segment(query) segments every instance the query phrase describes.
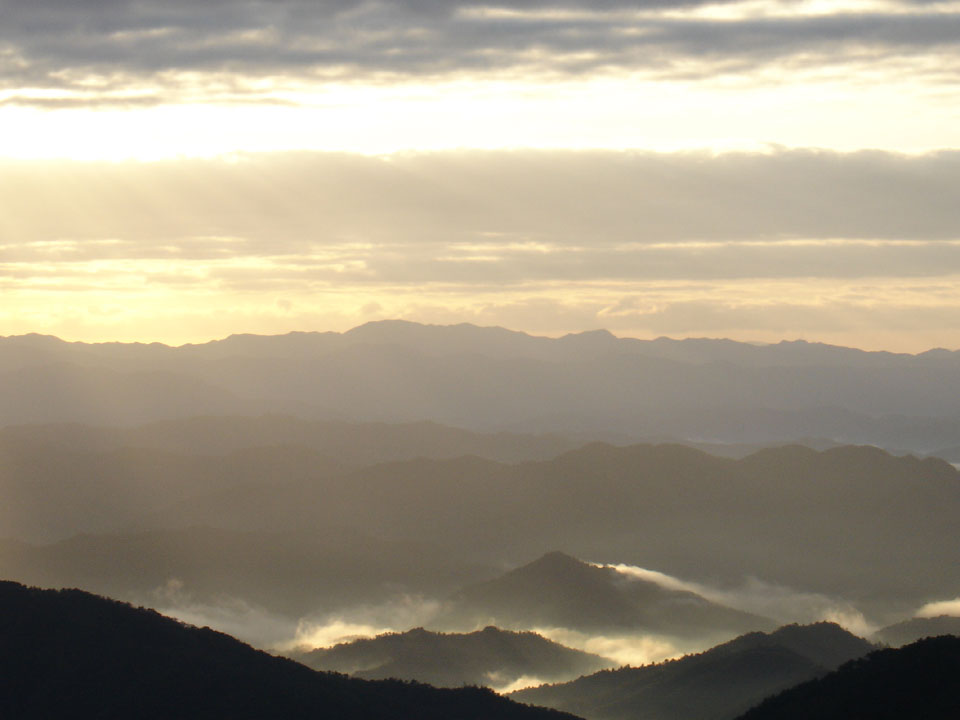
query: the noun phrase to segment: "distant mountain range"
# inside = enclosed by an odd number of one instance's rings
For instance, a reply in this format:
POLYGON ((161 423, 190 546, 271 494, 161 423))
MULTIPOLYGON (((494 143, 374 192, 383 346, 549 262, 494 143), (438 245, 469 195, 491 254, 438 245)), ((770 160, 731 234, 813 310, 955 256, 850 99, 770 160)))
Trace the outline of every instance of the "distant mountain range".
POLYGON ((200 345, 82 344, 35 335, 0 338, 0 424, 67 422, 127 424, 208 414, 291 414, 310 419, 399 422, 428 420, 470 429, 562 434, 627 442, 645 438, 734 443, 790 442, 805 438, 824 438, 842 443, 864 443, 919 453, 952 452, 960 445, 960 398, 942 389, 956 386, 960 372, 960 353, 937 349, 917 355, 870 352, 799 341, 760 346, 723 340, 636 340, 595 331, 553 339, 473 325, 429 326, 399 321, 369 323, 344 333, 293 333, 281 336, 240 335, 200 345))
POLYGON ((629 577, 611 568, 591 565, 559 552, 551 552, 532 562, 489 581, 465 588, 457 593, 434 622, 438 626, 472 626, 487 622, 514 628, 566 628, 596 633, 638 631, 652 634, 706 638, 719 635, 730 636, 775 625, 771 620, 721 606, 691 592, 665 588, 650 581, 629 577))
POLYGON ((786 626, 768 634, 751 633, 701 653, 654 665, 605 671, 570 682, 519 691, 510 696, 521 701, 563 709, 593 720, 730 720, 771 694, 826 673, 847 661, 868 654, 874 646, 833 624, 822 623, 808 626, 786 626))
POLYGON ((329 718, 367 720, 404 718, 481 720, 494 717, 521 720, 559 720, 572 716, 516 704, 487 690, 475 688, 441 690, 425 685, 395 681, 368 681, 314 671, 292 661, 267 655, 218 632, 184 625, 160 615, 75 590, 57 591, 31 589, 15 583, 0 582, 0 717, 37 720, 55 717, 142 718, 146 720, 176 718, 200 720, 283 718, 329 718))
POLYGON ((611 661, 595 655, 564 647, 531 632, 510 632, 491 626, 468 634, 437 633, 418 628, 402 633, 393 633, 291 655, 295 659, 315 669, 343 672, 353 676, 371 679, 397 678, 419 681, 442 687, 459 687, 465 685, 501 687, 508 686, 524 677, 535 678, 542 682, 574 678, 613 665, 611 661))
POLYGON ((787 690, 762 702, 759 706, 741 716, 741 720, 848 720, 852 718, 868 718, 872 720, 900 720, 907 718, 930 720, 953 720, 960 716, 960 694, 957 690, 957 679, 960 674, 960 637, 944 636, 924 639, 901 648, 880 650, 843 666, 834 672, 787 690))

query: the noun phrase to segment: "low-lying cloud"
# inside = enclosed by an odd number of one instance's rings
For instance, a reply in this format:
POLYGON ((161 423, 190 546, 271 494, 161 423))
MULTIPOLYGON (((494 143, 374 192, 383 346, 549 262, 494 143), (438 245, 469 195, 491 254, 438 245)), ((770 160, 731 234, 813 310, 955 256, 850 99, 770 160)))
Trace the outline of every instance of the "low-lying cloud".
POLYGON ((960 617, 960 598, 951 600, 930 602, 921 607, 914 615, 919 618, 928 618, 940 616, 953 616, 960 617))
POLYGON ((281 644, 282 649, 312 649, 328 647, 362 638, 367 638, 390 632, 403 632, 415 627, 423 627, 440 609, 440 601, 419 596, 401 595, 387 602, 373 605, 360 605, 344 610, 300 619, 292 638, 281 644))
POLYGON ((718 604, 770 618, 782 624, 826 621, 833 622, 860 636, 867 636, 877 629, 863 614, 850 603, 818 593, 805 592, 750 577, 739 587, 727 589, 718 589, 701 583, 685 581, 660 572, 623 564, 609 566, 629 577, 656 584, 667 589, 692 592, 718 604))
POLYGON ((186 584, 177 578, 170 578, 164 585, 156 589, 146 601, 161 613, 196 626, 206 626, 231 635, 260 648, 282 652, 326 647, 391 632, 402 632, 427 623, 437 612, 440 606, 439 601, 424 597, 402 594, 380 604, 362 604, 330 612, 319 611, 306 617, 296 618, 270 611, 241 598, 225 595, 221 597, 197 599, 186 584))
POLYGON ((213 601, 195 599, 182 581, 172 577, 163 587, 157 589, 151 603, 158 612, 186 623, 200 627, 209 627, 237 638, 256 647, 268 649, 293 636, 297 629, 296 620, 274 613, 240 598, 225 596, 213 601))
POLYGON ((693 652, 702 651, 715 644, 714 640, 721 641, 729 637, 710 638, 706 637, 693 641, 647 633, 626 633, 614 635, 603 635, 591 634, 567 628, 549 627, 536 627, 533 631, 559 644, 610 659, 617 664, 636 666, 659 662, 693 652))

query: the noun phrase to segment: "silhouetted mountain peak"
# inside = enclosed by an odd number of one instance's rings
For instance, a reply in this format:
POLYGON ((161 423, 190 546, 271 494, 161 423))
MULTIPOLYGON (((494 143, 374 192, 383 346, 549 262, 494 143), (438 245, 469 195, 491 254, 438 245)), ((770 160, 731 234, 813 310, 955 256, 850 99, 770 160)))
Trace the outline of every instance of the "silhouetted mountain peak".
POLYGON ((787 648, 831 670, 852 658, 859 657, 875 648, 871 643, 832 622, 819 622, 805 625, 793 624, 784 626, 769 634, 769 641, 787 648))
POLYGON ((613 333, 606 329, 596 329, 577 333, 569 333, 559 338, 560 342, 567 344, 596 345, 609 346, 617 343, 619 340, 613 333))
POLYGON ((56 336, 38 333, 27 333, 22 335, 0 336, 0 341, 6 344, 19 345, 26 345, 38 347, 49 347, 67 345, 67 342, 56 336))
POLYGON ((437 621, 442 626, 464 626, 487 620, 511 627, 547 626, 594 630, 622 628, 643 628, 665 634, 684 635, 707 632, 740 633, 747 630, 771 627, 772 623, 766 619, 719 605, 691 592, 664 587, 656 582, 624 574, 612 567, 594 565, 554 550, 526 565, 514 569, 495 579, 464 588, 452 598, 449 606, 437 621))
POLYGON ((543 555, 539 558, 518 569, 518 572, 541 572, 554 573, 577 572, 594 567, 561 551, 551 551, 543 555))
POLYGON ((525 333, 511 330, 498 326, 481 326, 471 323, 461 323, 453 325, 428 324, 398 319, 389 319, 368 322, 342 333, 345 338, 357 339, 376 342, 437 341, 471 338, 479 339, 493 336, 522 339, 532 337, 525 333))

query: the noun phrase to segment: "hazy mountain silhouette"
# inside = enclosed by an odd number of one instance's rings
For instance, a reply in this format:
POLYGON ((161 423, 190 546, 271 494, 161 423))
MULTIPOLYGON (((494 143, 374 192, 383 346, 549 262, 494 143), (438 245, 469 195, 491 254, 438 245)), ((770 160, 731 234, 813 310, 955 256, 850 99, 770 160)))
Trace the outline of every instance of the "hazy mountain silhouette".
POLYGON ((930 455, 942 458, 954 464, 960 464, 960 445, 956 445, 944 448, 940 448, 929 453, 930 455))
POLYGON ((597 444, 545 461, 506 465, 475 458, 387 463, 313 484, 270 485, 270 489, 217 493, 198 501, 199 516, 178 506, 168 521, 189 516, 192 523, 233 527, 256 526, 264 514, 264 492, 269 492, 289 526, 321 525, 375 528, 382 538, 424 541, 443 547, 453 556, 478 562, 509 563, 560 547, 592 560, 629 563, 696 580, 707 567, 711 574, 734 583, 749 575, 790 586, 859 598, 888 597, 908 606, 955 591, 960 578, 956 518, 960 514, 959 473, 944 461, 893 456, 870 447, 838 447, 820 453, 800 446, 765 450, 735 462, 679 446, 635 446, 620 448, 597 444))
POLYGON ((551 552, 536 560, 495 579, 464 588, 453 596, 441 616, 434 621, 439 626, 473 626, 479 623, 489 622, 512 627, 560 627, 588 631, 641 631, 665 635, 707 637, 719 634, 730 635, 772 626, 772 621, 715 604, 691 592, 667 589, 651 582, 629 577, 611 568, 591 565, 559 552, 551 552))
POLYGON ((768 699, 742 716, 742 720, 807 720, 812 717, 821 720, 847 720, 851 718, 869 718, 873 720, 901 720, 905 718, 922 718, 926 720, 952 720, 960 716, 960 695, 957 691, 957 678, 960 674, 960 637, 945 636, 925 639, 902 648, 880 650, 844 665, 834 672, 785 691, 768 699))
POLYGON ((288 415, 261 415, 254 417, 206 415, 155 422, 131 427, 72 424, 20 425, 0 428, 0 449, 26 446, 91 453, 98 453, 127 448, 159 450, 186 455, 226 455, 241 450, 264 447, 294 447, 308 449, 347 467, 367 466, 383 462, 419 458, 449 458, 472 455, 505 462, 552 458, 584 443, 554 435, 531 435, 507 433, 478 433, 429 422, 395 424, 308 420, 288 415))
POLYGON ((15 438, 0 431, 0 489, 6 501, 0 506, 0 536, 38 542, 60 540, 78 533, 100 533, 152 526, 146 519, 160 507, 192 503, 195 498, 221 492, 230 496, 267 481, 280 484, 312 485, 343 471, 344 464, 308 448, 293 446, 250 447, 219 455, 186 455, 178 452, 137 447, 119 447, 98 452, 65 449, 58 443, 15 438))
POLYGON ((258 412, 258 404, 242 397, 218 383, 185 372, 145 371, 134 364, 118 370, 62 364, 23 367, 0 373, 0 425, 55 422, 81 422, 93 424, 129 424, 194 415, 202 408, 204 412, 226 415, 258 412))
POLYGON ((605 671, 567 683, 520 691, 510 696, 521 700, 564 709, 594 720, 725 720, 736 716, 771 694, 827 672, 850 660, 869 653, 874 646, 833 624, 820 623, 806 626, 786 626, 768 634, 754 633, 742 636, 702 653, 654 665, 605 671))
POLYGON ((451 634, 437 633, 418 628, 402 633, 393 633, 293 655, 294 659, 316 669, 343 672, 358 677, 373 679, 395 678, 422 681, 436 686, 451 687, 470 685, 505 686, 525 676, 545 681, 567 679, 596 671, 615 664, 605 658, 565 647, 531 632, 511 632, 492 627, 467 634, 451 634))
MULTIPOLYGON (((290 417, 266 416, 256 418, 204 417, 165 421, 129 428, 90 426, 76 424, 12 426, 0 429, 0 490, 6 502, 0 507, 0 537, 50 542, 79 533, 96 533, 162 526, 188 527, 199 523, 241 529, 285 529, 291 526, 292 517, 271 517, 268 510, 282 494, 281 488, 326 491, 321 479, 355 468, 390 460, 424 457, 449 458, 471 453, 506 460, 549 458, 576 445, 559 437, 472 433, 429 423, 398 425, 306 421, 290 417), (243 494, 261 494, 252 518, 217 524, 215 514, 227 515, 243 494), (165 519, 152 517, 162 508, 170 508, 165 519), (201 507, 208 496, 210 507, 201 507)), ((301 526, 313 527, 314 521, 306 518, 301 526)))
POLYGON ((231 531, 204 528, 104 535, 80 535, 51 545, 39 546, 0 540, 0 577, 13 577, 32 585, 82 587, 106 595, 153 606, 174 604, 179 598, 168 598, 163 591, 172 580, 182 591, 183 597, 193 603, 220 604, 225 599, 238 600, 294 619, 314 613, 336 611, 367 603, 385 602, 400 594, 442 596, 464 583, 491 576, 490 569, 447 557, 443 550, 425 543, 386 541, 356 530, 319 527, 308 533, 231 531))
POLYGON ((293 333, 281 336, 232 336, 220 341, 174 348, 161 345, 67 343, 45 336, 0 337, 0 370, 6 395, 0 393, 0 424, 65 421, 127 423, 211 413, 288 413, 310 418, 394 421, 429 420, 473 429, 563 433, 616 438, 668 437, 742 443, 786 442, 802 437, 821 437, 925 453, 960 445, 960 399, 941 390, 954 385, 960 372, 960 354, 941 350, 912 355, 862 351, 799 341, 760 346, 723 340, 635 340, 595 331, 553 339, 473 325, 426 326, 396 320, 366 324, 345 333, 293 333))
MULTIPOLYGON (((30 532, 29 521, 40 529, 76 527, 86 515, 106 524, 113 507, 131 528, 184 529, 195 526, 315 537, 318 529, 350 539, 349 529, 395 550, 384 555, 401 566, 411 567, 403 548, 429 547, 430 566, 513 565, 561 546, 578 557, 604 562, 623 562, 693 580, 741 583, 747 575, 801 590, 837 595, 897 612, 955 592, 960 579, 960 546, 955 518, 960 516, 960 474, 944 461, 893 456, 870 447, 839 447, 820 452, 797 446, 765 450, 740 460, 719 458, 682 446, 635 446, 620 448, 596 443, 547 461, 504 464, 476 457, 392 462, 341 474, 321 472, 325 461, 312 452, 267 448, 239 453, 227 462, 212 456, 183 462, 154 451, 111 454, 112 462, 84 466, 77 454, 34 455, 10 480, 12 464, 0 468, 0 480, 6 487, 2 536, 30 532), (133 511, 154 503, 159 506, 133 518, 133 511), (102 508, 90 499, 107 496, 102 508)), ((69 546, 50 546, 40 567, 81 568, 99 565, 92 556, 114 543, 106 536, 88 560, 54 561, 69 546)), ((102 588, 71 573, 68 580, 46 575, 41 582, 102 588)), ((221 560, 245 566, 238 558, 221 560)), ((71 554, 88 546, 78 542, 71 554)))
POLYGON ((914 618, 879 629, 873 636, 876 641, 894 647, 900 647, 924 638, 946 635, 960 636, 960 617, 942 615, 934 617, 914 618))
POLYGON ((0 670, 0 716, 12 718, 88 717, 111 718, 287 718, 326 717, 367 719, 408 717, 427 718, 550 718, 571 717, 536 708, 525 707, 481 689, 440 690, 424 685, 394 681, 368 681, 315 672, 290 660, 270 656, 221 633, 184 625, 155 613, 75 590, 55 591, 31 589, 5 581, 0 584, 0 670))

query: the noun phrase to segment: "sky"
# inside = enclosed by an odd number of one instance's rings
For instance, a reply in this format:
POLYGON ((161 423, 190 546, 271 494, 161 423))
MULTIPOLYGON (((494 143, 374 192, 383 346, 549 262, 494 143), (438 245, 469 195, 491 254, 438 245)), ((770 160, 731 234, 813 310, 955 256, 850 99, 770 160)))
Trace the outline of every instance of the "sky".
POLYGON ((240 332, 344 330, 370 320, 396 317, 431 323, 470 322, 554 335, 606 327, 621 336, 726 337, 758 343, 795 338, 907 352, 960 345, 960 3, 919 0, 728 0, 532 0, 489 3, 470 0, 0 0, 0 336, 40 331, 72 340, 198 342, 240 332))

